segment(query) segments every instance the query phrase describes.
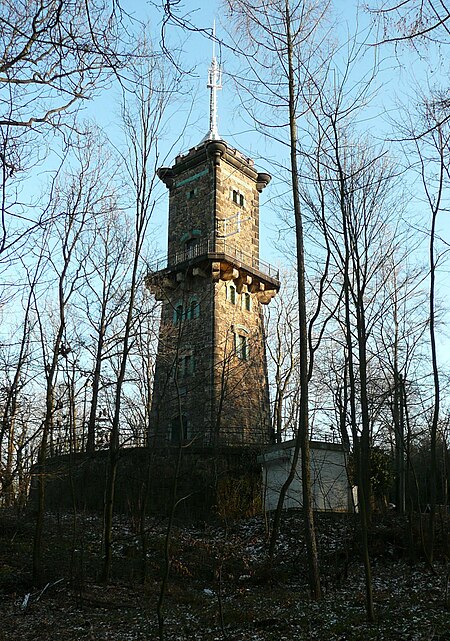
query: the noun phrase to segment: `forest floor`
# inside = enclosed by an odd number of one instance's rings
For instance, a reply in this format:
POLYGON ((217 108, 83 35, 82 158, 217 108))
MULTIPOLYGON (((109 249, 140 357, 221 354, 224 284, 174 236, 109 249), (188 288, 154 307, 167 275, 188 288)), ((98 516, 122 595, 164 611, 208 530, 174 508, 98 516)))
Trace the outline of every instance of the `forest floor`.
MULTIPOLYGON (((376 621, 368 624, 366 617, 364 572, 359 557, 357 516, 353 515, 318 515, 317 522, 324 599, 313 603, 308 596, 306 560, 301 513, 286 513, 272 566, 267 563, 267 525, 260 516, 225 524, 216 522, 187 525, 177 524, 173 531, 171 546, 171 571, 163 607, 165 640, 230 641, 290 640, 354 641, 450 641, 450 619, 447 557, 449 553, 448 520, 439 519, 436 561, 433 572, 421 556, 418 526, 394 515, 375 516, 371 538, 371 553, 376 621)), ((167 524, 164 520, 148 519, 145 529, 146 553, 142 553, 141 538, 129 520, 117 516, 114 528, 114 558, 111 581, 107 586, 98 581, 101 564, 101 519, 93 515, 46 514, 44 552, 45 581, 39 589, 31 587, 31 554, 34 524, 32 515, 0 510, 0 641, 157 641, 158 633, 156 611, 164 565, 164 546, 167 524)))

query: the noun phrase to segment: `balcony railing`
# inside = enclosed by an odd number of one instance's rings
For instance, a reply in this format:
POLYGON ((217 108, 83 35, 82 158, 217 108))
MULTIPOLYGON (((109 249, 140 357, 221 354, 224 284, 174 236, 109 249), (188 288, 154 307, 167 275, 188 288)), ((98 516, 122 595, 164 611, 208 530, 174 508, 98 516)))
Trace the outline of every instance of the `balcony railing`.
POLYGON ((187 261, 203 257, 208 257, 213 258, 218 255, 223 255, 225 259, 229 259, 235 263, 240 263, 268 276, 273 279, 279 280, 279 270, 272 265, 235 246, 224 238, 217 237, 213 238, 201 239, 197 242, 184 249, 157 260, 151 267, 155 271, 159 271, 176 266, 187 261))

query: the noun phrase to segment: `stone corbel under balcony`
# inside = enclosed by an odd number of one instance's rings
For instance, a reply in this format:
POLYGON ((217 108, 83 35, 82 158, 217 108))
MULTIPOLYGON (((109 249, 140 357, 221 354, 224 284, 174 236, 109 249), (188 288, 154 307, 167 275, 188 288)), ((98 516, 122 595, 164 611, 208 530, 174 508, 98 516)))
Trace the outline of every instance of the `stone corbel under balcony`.
POLYGON ((221 268, 216 270, 216 274, 220 274, 217 280, 229 281, 233 280, 236 287, 236 291, 240 294, 249 292, 255 294, 258 301, 262 304, 269 304, 272 299, 278 292, 278 287, 274 287, 271 283, 266 283, 256 275, 250 274, 243 268, 237 268, 227 263, 221 263, 221 268))
POLYGON ((221 271, 221 274, 220 279, 226 281, 235 280, 239 278, 239 270, 231 266, 227 265, 226 269, 221 271))
POLYGON ((269 290, 263 290, 256 292, 256 297, 259 303, 262 304, 266 305, 270 303, 272 299, 277 293, 277 291, 273 289, 269 290))
POLYGON ((253 277, 248 274, 242 271, 241 271, 235 283, 237 291, 240 294, 248 292, 249 288, 253 281, 253 277))

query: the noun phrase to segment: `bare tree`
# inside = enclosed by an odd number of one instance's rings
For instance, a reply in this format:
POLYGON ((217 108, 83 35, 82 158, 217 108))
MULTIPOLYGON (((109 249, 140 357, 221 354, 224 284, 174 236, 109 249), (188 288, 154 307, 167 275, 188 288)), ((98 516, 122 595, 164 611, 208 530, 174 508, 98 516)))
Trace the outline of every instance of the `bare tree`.
POLYGON ((1 493, 4 497, 6 506, 12 504, 14 497, 14 490, 13 483, 14 479, 13 470, 15 463, 15 453, 16 424, 22 401, 21 396, 24 389, 30 382, 28 373, 31 348, 30 343, 33 324, 32 311, 32 304, 34 292, 41 273, 43 256, 41 253, 32 273, 28 275, 29 289, 25 294, 24 309, 18 341, 18 350, 12 350, 14 363, 8 362, 9 358, 5 358, 4 369, 4 379, 2 383, 2 400, 0 428, 0 465, 1 493), (6 440, 6 447, 3 445, 6 440), (6 459, 4 456, 6 450, 6 459))
POLYGON ((45 408, 42 423, 36 474, 37 499, 38 507, 33 549, 33 580, 38 583, 41 579, 41 564, 42 542, 45 501, 46 462, 48 446, 52 439, 55 417, 55 387, 57 383, 60 359, 66 359, 72 349, 67 339, 68 317, 68 306, 79 285, 82 258, 76 252, 89 221, 97 212, 103 196, 102 182, 100 178, 101 166, 96 157, 97 149, 89 145, 80 149, 78 160, 78 167, 66 173, 55 191, 52 206, 57 223, 54 229, 47 228, 44 249, 47 255, 47 276, 54 287, 49 290, 56 298, 56 307, 54 311, 48 300, 46 287, 33 292, 33 308, 36 315, 42 355, 43 372, 45 379, 45 408), (50 312, 52 324, 46 326, 44 309, 50 312))
POLYGON ((88 250, 82 266, 84 285, 80 295, 83 313, 87 322, 86 339, 93 365, 89 368, 89 382, 90 400, 87 422, 86 451, 91 452, 95 450, 97 420, 99 416, 105 362, 113 354, 122 333, 117 334, 115 324, 120 325, 120 317, 127 304, 127 277, 130 266, 129 257, 131 242, 131 232, 128 217, 119 208, 116 198, 108 204, 108 210, 93 228, 91 237, 88 241, 88 250))
POLYGON ((128 28, 130 21, 117 0, 6 0, 0 4, 0 159, 2 167, 0 209, 1 224, 0 239, 0 254, 2 267, 27 250, 22 246, 33 231, 38 236, 45 224, 52 222, 55 213, 51 206, 52 188, 49 184, 47 194, 38 194, 35 185, 29 192, 27 179, 35 177, 30 172, 47 159, 51 158, 47 171, 56 174, 55 157, 65 154, 76 142, 77 135, 81 132, 88 133, 89 127, 79 116, 80 108, 101 91, 110 87, 113 78, 122 83, 122 72, 135 55, 135 46, 128 28))
MULTIPOLYGON (((119 73, 128 55, 121 22, 125 16, 117 0, 88 0, 82 3, 71 0, 6 0, 1 4, 0 14, 1 42, 0 85, 2 89, 2 115, 0 122, 1 127, 35 128, 41 125, 61 126, 63 116, 73 110, 75 103, 91 97, 94 91, 105 85, 112 73, 119 73)), ((10 163, 10 171, 20 168, 10 163)))
MULTIPOLYGON (((280 492, 280 509, 276 511, 273 528, 271 550, 273 549, 281 515, 281 508, 288 488, 293 479, 298 459, 301 454, 303 501, 306 540, 308 552, 309 581, 312 598, 319 599, 321 595, 316 538, 314 524, 309 448, 310 430, 308 415, 308 382, 311 368, 308 333, 304 225, 299 177, 299 157, 298 120, 307 108, 302 95, 304 84, 310 85, 310 77, 321 67, 320 46, 322 21, 328 7, 314 2, 290 2, 286 0, 275 0, 269 3, 249 3, 243 0, 234 1, 228 0, 230 15, 235 17, 240 31, 246 35, 249 45, 246 58, 250 67, 250 73, 246 76, 252 78, 252 98, 260 105, 267 104, 283 108, 283 122, 276 125, 288 131, 285 142, 290 160, 288 169, 296 243, 299 336, 299 359, 298 366, 300 390, 299 418, 297 435, 290 473, 280 492)), ((262 124, 261 116, 255 113, 255 122, 262 124)))
POLYGON ((294 382, 294 391, 291 384, 296 380, 295 373, 298 367, 298 320, 297 315, 298 303, 296 295, 295 285, 289 280, 290 276, 286 273, 282 278, 284 284, 279 295, 268 309, 267 318, 267 346, 269 358, 269 370, 273 380, 274 394, 272 414, 272 428, 275 442, 281 443, 286 433, 295 433, 296 425, 296 408, 291 407, 286 408, 287 404, 292 405, 291 401, 297 398, 298 389, 294 382))
POLYGON ((129 183, 132 201, 130 207, 133 212, 133 247, 131 255, 132 263, 123 331, 118 352, 118 369, 115 384, 113 412, 110 435, 109 450, 109 459, 105 497, 103 534, 104 554, 102 577, 104 581, 109 581, 112 561, 112 529, 115 483, 120 450, 120 426, 122 394, 133 340, 133 333, 135 305, 138 288, 143 286, 144 271, 143 252, 148 227, 158 195, 155 183, 157 179, 156 169, 160 161, 158 141, 161 135, 164 111, 173 91, 171 75, 155 57, 148 66, 146 62, 134 70, 134 92, 132 101, 124 94, 122 115, 128 143, 128 148, 122 157, 129 183))
POLYGON ((422 117, 429 133, 425 136, 414 137, 414 142, 419 163, 419 169, 426 201, 431 216, 429 238, 429 331, 433 385, 433 400, 431 409, 430 430, 430 487, 431 491, 430 500, 429 547, 429 560, 433 560, 435 528, 437 478, 437 444, 441 405, 441 390, 436 339, 436 281, 439 256, 436 245, 438 237, 437 221, 439 213, 447 209, 446 204, 446 193, 450 180, 449 166, 450 142, 450 132, 448 124, 443 124, 441 106, 433 100, 424 103, 422 117))
MULTIPOLYGON (((381 47, 392 43, 395 47, 396 54, 399 59, 399 66, 403 64, 403 58, 407 59, 408 53, 411 49, 416 50, 420 55, 421 63, 429 66, 433 73, 436 69, 436 61, 440 58, 445 59, 446 49, 450 42, 450 4, 445 0, 404 0, 399 2, 393 0, 381 3, 377 2, 369 3, 367 10, 375 19, 380 28, 381 35, 377 39, 376 46, 381 47)), ((419 137, 428 135, 433 128, 444 126, 450 120, 450 102, 447 72, 445 67, 443 80, 437 78, 438 74, 429 77, 428 82, 429 103, 433 102, 436 108, 433 119, 421 123, 422 129, 418 128, 413 132, 409 132, 408 136, 419 137)), ((421 93, 425 83, 421 82, 419 90, 421 93)))
POLYGON ((315 244, 331 253, 328 281, 323 306, 333 318, 334 335, 329 336, 338 354, 341 370, 340 383, 332 382, 339 429, 345 444, 353 444, 356 463, 363 556, 366 579, 366 603, 368 619, 374 619, 371 571, 368 543, 370 516, 370 454, 373 419, 370 395, 371 381, 371 362, 370 339, 374 328, 386 309, 387 301, 379 295, 390 271, 387 267, 395 246, 393 228, 399 241, 401 229, 394 218, 398 210, 392 203, 395 173, 382 150, 373 149, 369 139, 354 138, 351 123, 370 96, 375 69, 348 90, 347 80, 362 52, 355 43, 340 81, 337 73, 332 74, 332 87, 323 82, 319 85, 312 79, 314 91, 309 91, 314 100, 308 99, 310 107, 306 120, 310 124, 305 134, 313 139, 312 152, 303 155, 304 209, 309 224, 321 234, 314 234, 315 244))
POLYGON ((130 358, 130 369, 129 380, 130 392, 125 401, 126 406, 125 410, 127 427, 134 445, 148 446, 148 434, 152 401, 153 386, 159 319, 159 305, 146 287, 139 292, 136 308, 139 312, 135 334, 134 346, 130 358))

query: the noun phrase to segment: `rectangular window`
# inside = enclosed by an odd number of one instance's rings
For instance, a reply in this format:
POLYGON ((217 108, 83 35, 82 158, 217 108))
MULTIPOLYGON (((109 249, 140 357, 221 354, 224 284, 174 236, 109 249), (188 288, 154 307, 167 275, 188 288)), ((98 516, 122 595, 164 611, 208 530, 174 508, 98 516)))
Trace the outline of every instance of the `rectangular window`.
POLYGON ((171 432, 171 440, 172 444, 177 444, 188 439, 189 425, 188 418, 184 415, 178 416, 172 419, 171 432))
POLYGON ((195 370, 195 362, 194 355, 191 353, 183 355, 178 358, 178 377, 179 379, 187 377, 193 375, 195 370))
POLYGON ((189 304, 188 317, 191 320, 196 319, 199 317, 200 313, 200 305, 198 301, 194 299, 192 299, 189 304))
POLYGON ((184 357, 184 368, 185 376, 188 376, 193 374, 194 368, 194 362, 193 357, 190 353, 184 357))
POLYGON ((241 207, 244 207, 245 203, 245 198, 243 194, 238 190, 234 188, 231 192, 231 199, 233 203, 241 207))

